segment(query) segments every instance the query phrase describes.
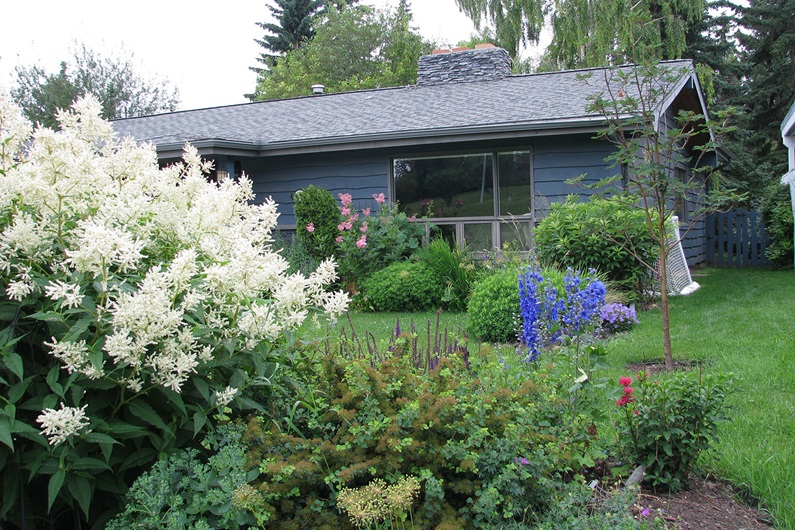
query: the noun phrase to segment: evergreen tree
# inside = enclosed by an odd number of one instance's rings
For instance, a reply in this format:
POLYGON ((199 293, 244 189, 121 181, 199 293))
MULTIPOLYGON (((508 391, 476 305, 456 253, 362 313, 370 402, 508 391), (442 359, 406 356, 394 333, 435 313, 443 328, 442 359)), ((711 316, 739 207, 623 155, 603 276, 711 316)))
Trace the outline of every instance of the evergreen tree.
POLYGON ((766 226, 778 228, 769 232, 768 258, 776 265, 792 265, 792 219, 786 187, 780 184, 780 178, 787 170, 787 152, 780 137, 780 125, 795 97, 795 0, 749 0, 741 21, 742 29, 739 38, 745 51, 744 62, 748 65, 747 80, 742 98, 745 114, 742 121, 736 154, 735 173, 751 196, 752 204, 760 206, 766 226))
POLYGON ((747 89, 744 98, 747 109, 747 128, 755 132, 751 145, 759 157, 770 157, 776 159, 774 163, 781 168, 786 161, 780 135, 780 125, 795 97, 795 18, 795 0, 750 0, 744 11, 741 23, 744 31, 739 34, 740 41, 746 52, 744 59, 749 65, 747 89))
POLYGON ((251 68, 259 74, 262 74, 275 65, 279 57, 299 47, 314 36, 313 18, 325 4, 325 0, 272 0, 275 5, 267 5, 268 9, 276 19, 276 23, 255 22, 257 26, 267 32, 262 39, 255 39, 256 42, 266 50, 256 60, 263 66, 251 68))
POLYGON ((697 22, 689 26, 686 36, 687 47, 682 57, 693 59, 699 65, 706 66, 707 69, 701 68, 699 73, 712 108, 725 108, 729 106, 736 106, 741 103, 742 84, 746 74, 745 64, 740 60, 739 43, 737 37, 740 7, 731 0, 708 0, 703 17, 697 22))

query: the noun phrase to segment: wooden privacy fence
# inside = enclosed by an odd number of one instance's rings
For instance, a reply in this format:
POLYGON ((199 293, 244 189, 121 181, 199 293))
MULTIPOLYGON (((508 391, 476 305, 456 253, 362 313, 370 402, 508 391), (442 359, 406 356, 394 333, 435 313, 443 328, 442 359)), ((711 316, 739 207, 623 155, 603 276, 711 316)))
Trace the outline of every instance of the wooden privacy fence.
POLYGON ((761 215, 757 210, 735 210, 724 213, 714 213, 707 218, 707 262, 712 265, 730 267, 749 267, 766 266, 768 262, 765 256, 766 244, 765 230, 761 215))

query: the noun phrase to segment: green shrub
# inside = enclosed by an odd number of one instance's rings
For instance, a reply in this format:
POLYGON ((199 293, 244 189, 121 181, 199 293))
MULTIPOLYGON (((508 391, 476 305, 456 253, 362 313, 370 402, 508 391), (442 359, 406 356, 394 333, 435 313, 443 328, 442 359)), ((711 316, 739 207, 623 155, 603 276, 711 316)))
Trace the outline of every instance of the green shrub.
POLYGON ((296 238, 317 263, 336 255, 336 246, 337 228, 341 218, 341 214, 334 198, 330 192, 324 189, 310 185, 310 186, 293 194, 294 210, 296 221, 296 238))
POLYGON ((473 335, 486 342, 515 342, 517 338, 519 311, 518 271, 513 268, 506 268, 482 279, 474 285, 467 309, 469 320, 469 330, 473 335))
POLYGON ((632 377, 621 378, 622 395, 617 401, 619 420, 620 444, 630 462, 646 467, 646 479, 650 481, 653 487, 675 492, 687 486, 690 473, 701 452, 709 449, 716 440, 718 423, 729 418, 725 400, 731 390, 732 382, 730 377, 692 372, 676 372, 654 381, 646 374, 640 371, 633 387, 632 377))
POLYGON ((362 285, 362 306, 373 311, 384 312, 405 312, 424 311, 437 308, 441 305, 442 299, 445 289, 441 280, 432 269, 422 262, 401 261, 393 263, 385 268, 372 274, 362 285))
POLYGON ((442 300, 448 309, 455 311, 462 311, 466 309, 472 287, 477 277, 478 273, 466 249, 458 246, 452 246, 442 238, 436 238, 417 252, 420 260, 433 270, 445 285, 445 292, 442 300))
POLYGON ((380 478, 390 485, 412 476, 421 482, 419 497, 409 508, 415 528, 496 528, 513 521, 531 521, 551 508, 570 471, 577 468, 576 458, 593 440, 581 425, 566 418, 567 402, 558 397, 559 388, 550 377, 533 377, 528 365, 516 362, 510 371, 489 349, 471 356, 470 369, 456 356, 442 360, 438 367, 426 374, 413 369, 409 358, 394 357, 378 365, 325 356, 318 368, 315 388, 283 422, 251 421, 247 437, 251 447, 247 465, 262 472, 257 489, 265 505, 261 518, 269 518, 269 529, 325 528, 343 530, 355 527, 337 508, 337 494, 344 488, 359 489, 380 478))
POLYGON ((766 257, 775 268, 788 269, 793 267, 793 213, 789 187, 775 184, 767 190, 767 196, 761 210, 766 229, 767 238, 766 257))
POLYGON ((649 270, 642 262, 654 263, 657 250, 653 237, 647 226, 644 211, 630 208, 608 199, 593 197, 587 202, 577 202, 573 197, 563 203, 552 204, 549 215, 540 222, 534 233, 535 250, 539 260, 543 265, 556 266, 561 269, 587 270, 596 269, 609 281, 618 288, 642 295, 649 277, 649 270))

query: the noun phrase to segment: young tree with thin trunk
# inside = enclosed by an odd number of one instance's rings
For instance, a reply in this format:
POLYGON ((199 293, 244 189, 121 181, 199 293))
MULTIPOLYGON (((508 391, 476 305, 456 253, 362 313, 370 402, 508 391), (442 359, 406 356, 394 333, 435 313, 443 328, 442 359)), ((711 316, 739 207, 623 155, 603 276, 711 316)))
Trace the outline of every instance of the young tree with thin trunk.
POLYGON ((622 176, 600 182, 599 189, 610 194, 613 201, 642 210, 657 248, 657 263, 646 263, 652 273, 658 275, 663 325, 663 347, 666 369, 673 369, 667 260, 668 256, 707 214, 725 207, 738 198, 734 193, 724 187, 717 169, 719 163, 718 142, 731 128, 726 124, 730 114, 727 110, 716 114, 715 121, 697 110, 679 110, 676 115, 661 106, 669 101, 683 76, 690 75, 694 83, 696 79, 693 69, 655 63, 644 65, 606 69, 604 79, 584 78, 584 82, 602 84, 607 88, 592 100, 588 110, 603 115, 609 125, 598 135, 614 144, 616 150, 606 159, 622 170, 622 176), (681 235, 676 239, 673 222, 678 212, 681 235))

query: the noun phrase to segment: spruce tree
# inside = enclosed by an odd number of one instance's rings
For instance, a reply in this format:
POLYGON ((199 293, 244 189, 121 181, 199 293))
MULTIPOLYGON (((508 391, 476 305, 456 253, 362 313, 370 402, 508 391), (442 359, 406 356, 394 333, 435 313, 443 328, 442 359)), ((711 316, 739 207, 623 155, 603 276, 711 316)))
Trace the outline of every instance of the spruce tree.
POLYGON ((262 39, 255 39, 256 42, 266 50, 256 59, 262 66, 251 68, 260 75, 275 65, 279 57, 299 47, 314 36, 313 18, 326 4, 325 0, 271 0, 275 4, 267 6, 276 19, 277 23, 256 22, 256 25, 266 32, 262 39))
POLYGON ((785 160, 780 135, 780 125, 795 97, 795 20, 795 0, 750 0, 743 14, 742 21, 743 31, 739 34, 740 41, 746 51, 745 60, 749 66, 747 90, 744 98, 747 106, 747 127, 755 133, 751 144, 760 158, 770 156, 782 160, 776 164, 781 166, 785 160))

